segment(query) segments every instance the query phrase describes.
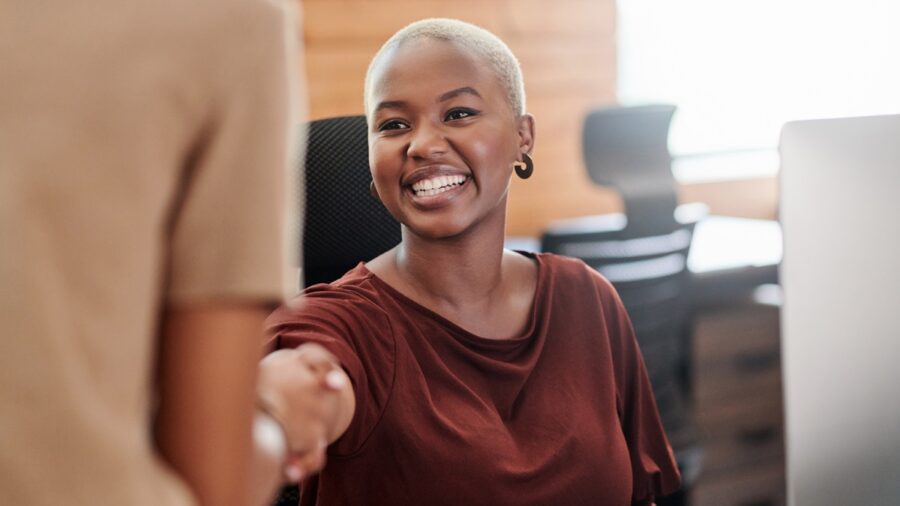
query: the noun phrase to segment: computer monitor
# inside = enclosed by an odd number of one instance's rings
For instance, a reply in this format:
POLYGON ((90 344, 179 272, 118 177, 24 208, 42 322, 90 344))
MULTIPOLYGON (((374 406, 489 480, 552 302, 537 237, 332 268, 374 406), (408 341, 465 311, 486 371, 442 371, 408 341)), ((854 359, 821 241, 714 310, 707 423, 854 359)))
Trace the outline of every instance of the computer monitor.
POLYGON ((788 504, 792 506, 869 506, 900 505, 900 115, 789 122, 781 135, 780 212, 784 235, 784 256, 780 274, 785 300, 782 312, 782 339, 786 419, 788 504))

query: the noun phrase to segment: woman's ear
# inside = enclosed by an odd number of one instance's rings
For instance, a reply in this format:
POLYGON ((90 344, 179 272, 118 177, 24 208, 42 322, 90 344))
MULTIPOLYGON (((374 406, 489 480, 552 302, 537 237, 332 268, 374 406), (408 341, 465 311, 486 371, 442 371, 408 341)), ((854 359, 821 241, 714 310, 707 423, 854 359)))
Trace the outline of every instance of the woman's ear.
POLYGON ((534 148, 535 132, 535 121, 534 116, 529 113, 525 113, 517 118, 517 130, 519 137, 519 147, 521 152, 531 154, 534 148))

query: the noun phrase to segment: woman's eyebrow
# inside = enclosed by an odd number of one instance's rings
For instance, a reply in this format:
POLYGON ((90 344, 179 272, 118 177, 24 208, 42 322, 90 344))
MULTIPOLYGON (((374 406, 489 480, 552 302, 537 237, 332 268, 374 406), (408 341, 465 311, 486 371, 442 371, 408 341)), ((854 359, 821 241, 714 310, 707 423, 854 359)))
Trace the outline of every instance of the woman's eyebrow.
POLYGON ((453 98, 462 94, 469 94, 482 98, 480 94, 473 88, 468 86, 464 86, 447 92, 443 94, 438 98, 437 102, 442 102, 453 98))
MULTIPOLYGON (((465 86, 444 93, 438 97, 437 102, 443 102, 463 94, 470 94, 482 99, 480 94, 477 90, 469 86, 465 86)), ((379 102, 374 109, 373 113, 376 113, 384 109, 403 109, 408 104, 404 101, 400 100, 390 100, 379 102)))
POLYGON ((373 112, 373 114, 378 112, 383 109, 403 109, 407 102, 401 101, 382 101, 377 104, 373 112))

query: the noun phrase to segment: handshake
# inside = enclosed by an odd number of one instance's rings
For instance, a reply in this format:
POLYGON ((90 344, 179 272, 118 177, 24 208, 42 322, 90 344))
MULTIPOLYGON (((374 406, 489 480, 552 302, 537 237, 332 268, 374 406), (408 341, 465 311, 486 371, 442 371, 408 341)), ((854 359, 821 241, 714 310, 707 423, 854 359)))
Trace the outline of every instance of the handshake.
POLYGON ((264 459, 281 466, 283 478, 290 482, 296 482, 319 471, 325 464, 325 452, 327 445, 339 438, 350 424, 355 408, 355 399, 351 382, 335 357, 321 346, 313 343, 307 343, 293 349, 282 349, 269 354, 259 363, 258 398, 261 407, 254 424, 254 437, 258 451, 265 455, 264 459))

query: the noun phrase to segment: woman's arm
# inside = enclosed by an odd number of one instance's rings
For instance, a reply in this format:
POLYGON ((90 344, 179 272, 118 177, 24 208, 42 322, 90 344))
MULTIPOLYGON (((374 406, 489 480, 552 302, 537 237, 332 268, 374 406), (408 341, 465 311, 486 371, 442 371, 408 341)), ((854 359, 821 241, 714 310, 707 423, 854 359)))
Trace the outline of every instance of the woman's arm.
MULTIPOLYGON (((164 315, 157 366, 159 405, 154 427, 158 450, 171 467, 184 479, 201 505, 244 505, 250 494, 248 482, 253 451, 251 429, 255 400, 255 384, 260 348, 261 329, 268 310, 262 303, 194 304, 170 308, 164 315)), ((271 489, 261 493, 267 496, 275 491, 271 489)))
POLYGON ((347 428, 355 410, 355 399, 351 383, 333 356, 318 345, 310 344, 273 353, 260 362, 260 328, 269 311, 264 306, 233 304, 183 307, 169 310, 164 319, 158 363, 159 408, 155 424, 157 446, 163 457, 186 482, 202 505, 255 505, 267 503, 284 479, 298 481, 302 476, 317 472, 324 464, 324 442, 334 442, 347 428))

